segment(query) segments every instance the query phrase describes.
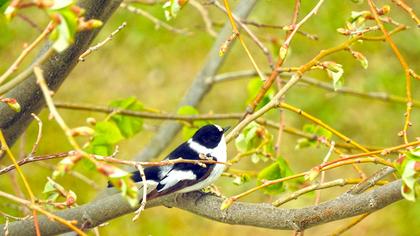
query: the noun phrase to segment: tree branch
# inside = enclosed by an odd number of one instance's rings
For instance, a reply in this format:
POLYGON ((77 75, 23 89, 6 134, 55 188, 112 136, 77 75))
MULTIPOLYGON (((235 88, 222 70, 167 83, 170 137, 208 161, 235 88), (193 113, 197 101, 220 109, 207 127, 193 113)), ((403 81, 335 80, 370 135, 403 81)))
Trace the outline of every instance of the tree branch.
MULTIPOLYGON (((8 144, 12 145, 27 127, 33 119, 31 113, 38 114, 45 104, 40 88, 36 83, 36 79, 33 74, 24 81, 18 85, 3 97, 15 98, 21 106, 21 112, 14 112, 4 104, 0 104, 0 127, 3 131, 8 144)), ((53 91, 57 91, 60 86, 67 76, 77 64, 79 56, 86 50, 100 29, 96 30, 81 32, 76 35, 75 43, 68 48, 65 52, 50 57, 46 62, 42 64, 42 68, 45 73, 45 79, 49 88, 53 91)), ((96 1, 90 0, 85 0, 80 2, 80 6, 86 9, 85 19, 98 19, 105 23, 122 1, 120 0, 100 0, 96 1)), ((49 44, 47 43, 40 55, 47 51, 49 44)))
MULTIPOLYGON (((179 195, 172 195, 148 201, 146 208, 162 205, 169 207, 176 207, 210 219, 229 224, 248 225, 252 226, 276 229, 286 229, 303 230, 320 224, 376 211, 392 203, 402 199, 400 191, 402 181, 398 180, 389 184, 382 186, 370 191, 359 194, 355 194, 345 193, 335 199, 313 206, 297 209, 276 208, 269 204, 263 203, 247 203, 241 202, 235 203, 225 211, 221 211, 220 208, 223 199, 216 196, 199 192, 195 192, 179 195)), ((91 228, 122 215, 135 211, 137 208, 132 208, 120 194, 115 194, 82 206, 58 212, 55 213, 61 217, 70 220, 76 220, 81 228, 91 228)), ((52 235, 67 232, 68 228, 45 217, 39 217, 39 223, 42 235, 52 235)), ((30 218, 26 220, 18 221, 9 224, 8 228, 10 235, 34 235, 34 227, 30 218)), ((5 225, 0 225, 1 229, 5 225)), ((5 232, 0 232, 1 236, 5 232)))

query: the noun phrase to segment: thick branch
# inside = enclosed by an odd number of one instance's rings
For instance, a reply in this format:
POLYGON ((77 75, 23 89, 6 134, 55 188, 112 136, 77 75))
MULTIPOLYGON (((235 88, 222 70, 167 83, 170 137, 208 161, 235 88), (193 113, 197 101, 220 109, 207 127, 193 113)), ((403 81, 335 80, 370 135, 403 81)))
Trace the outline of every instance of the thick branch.
MULTIPOLYGON (((299 209, 292 209, 276 208, 269 204, 263 203, 245 203, 241 202, 235 203, 225 211, 221 211, 220 208, 223 198, 200 192, 195 192, 179 195, 172 195, 147 202, 147 207, 151 207, 162 205, 169 207, 175 207, 221 222, 231 224, 246 225, 276 229, 288 229, 303 230, 320 224, 367 213, 376 211, 392 203, 402 199, 400 191, 402 181, 398 180, 386 185, 357 195, 355 194, 346 193, 335 199, 316 206, 312 206, 299 209)), ((128 204, 119 194, 116 194, 85 205, 71 209, 57 212, 57 215, 66 219, 76 220, 79 227, 90 228, 120 216, 135 211, 128 204)), ((9 224, 9 229, 10 235, 34 235, 34 229, 32 221, 30 219, 14 222, 9 224)), ((58 223, 51 221, 45 217, 40 217, 40 228, 43 235, 49 235, 62 233, 68 231, 68 228, 58 223)), ((4 226, 0 224, 0 229, 4 226)))
MULTIPOLYGON (((31 113, 38 114, 45 104, 40 88, 36 83, 35 76, 31 75, 30 77, 10 91, 3 97, 16 98, 21 107, 21 112, 15 112, 4 104, 0 104, 0 127, 3 131, 6 137, 8 145, 12 145, 27 127, 33 119, 31 113)), ((65 52, 55 55, 46 61, 42 66, 47 84, 52 91, 57 91, 60 86, 67 76, 77 64, 79 56, 87 49, 92 41, 99 31, 99 29, 90 31, 82 32, 77 34, 74 44, 69 47, 65 52)), ((91 0, 85 0, 80 2, 80 6, 86 9, 86 19, 98 19, 105 22, 118 7, 122 0, 99 0, 95 1, 91 0)), ((44 48, 48 48, 48 43, 44 48)))

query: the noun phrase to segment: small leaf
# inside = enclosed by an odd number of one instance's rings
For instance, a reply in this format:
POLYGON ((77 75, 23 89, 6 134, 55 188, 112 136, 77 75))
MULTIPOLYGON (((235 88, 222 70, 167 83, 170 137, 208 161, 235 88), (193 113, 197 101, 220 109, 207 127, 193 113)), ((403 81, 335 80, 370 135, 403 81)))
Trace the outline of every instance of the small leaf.
POLYGON ((358 20, 362 20, 361 19, 364 21, 366 16, 369 16, 370 14, 370 12, 368 11, 352 11, 351 14, 349 21, 352 23, 358 20))
POLYGON ((124 139, 119 129, 115 123, 107 121, 97 122, 95 128, 95 132, 94 137, 92 141, 87 149, 88 152, 99 155, 111 155, 113 151, 113 146, 120 141, 124 139))
POLYGON ((415 186, 418 180, 418 176, 416 177, 418 174, 415 169, 416 164, 416 160, 407 160, 407 162, 403 170, 402 176, 403 184, 401 188, 401 192, 404 197, 405 198, 410 201, 415 201, 416 199, 416 195, 415 186))
POLYGON ((238 150, 238 151, 242 152, 246 152, 247 150, 247 144, 245 140, 245 136, 244 133, 240 133, 236 139, 235 140, 235 145, 238 150))
POLYGON ((74 42, 74 40, 77 28, 78 17, 79 17, 77 13, 71 10, 71 8, 74 4, 74 1, 70 0, 63 0, 59 1, 54 1, 54 5, 49 8, 48 11, 49 15, 59 23, 50 35, 50 39, 54 42, 52 46, 57 52, 61 52, 68 48, 68 46, 74 42))
POLYGON ((70 155, 60 161, 57 165, 55 170, 52 175, 52 176, 54 179, 58 177, 58 176, 62 176, 67 172, 72 169, 72 167, 83 157, 80 155, 70 155))
POLYGON ((188 1, 189 0, 170 0, 166 2, 165 2, 162 7, 164 10, 165 17, 167 21, 168 21, 176 17, 178 13, 181 9, 188 1))
POLYGON ((43 192, 44 193, 48 193, 55 192, 56 190, 56 188, 55 188, 53 183, 48 179, 48 180, 44 187, 43 192))
POLYGON ((5 5, 7 4, 11 1, 9 0, 0 0, 0 10, 3 10, 3 7, 7 6, 5 5))
POLYGON ((8 21, 12 20, 12 18, 16 15, 17 11, 17 8, 13 6, 9 5, 10 6, 7 6, 3 13, 8 21))
MULTIPOLYGON (((136 117, 120 115, 116 114, 111 117, 112 121, 114 121, 120 130, 121 134, 126 138, 131 137, 141 131, 143 126, 143 119, 136 117)), ((143 104, 134 97, 130 97, 128 98, 114 101, 110 103, 110 106, 116 108, 135 111, 141 111, 143 108, 143 104)))
POLYGON ((420 147, 418 147, 406 153, 407 158, 411 160, 420 161, 420 147))
POLYGON ((251 155, 251 159, 250 157, 252 163, 257 164, 260 160, 260 155, 258 155, 254 153, 254 154, 251 155))
POLYGON ((287 51, 288 51, 287 47, 284 45, 283 45, 280 47, 279 54, 280 57, 283 61, 287 55, 287 51))
POLYGON ((329 62, 328 64, 327 62, 327 74, 331 79, 332 77, 334 90, 337 90, 342 87, 343 82, 342 80, 342 76, 344 72, 344 71, 341 64, 338 64, 333 62, 329 62))
POLYGON ((7 104, 12 110, 16 112, 20 112, 21 111, 21 107, 19 103, 18 103, 16 99, 12 98, 1 98, 1 100, 0 101, 7 104))
MULTIPOLYGON (((309 134, 313 135, 317 137, 322 137, 327 139, 331 139, 332 137, 332 133, 324 128, 317 125, 309 124, 305 124, 302 129, 305 132, 309 134)), ((317 145, 317 140, 315 139, 301 138, 297 140, 297 145, 296 143, 295 149, 300 149, 308 147, 313 147, 317 145)))
MULTIPOLYGON (((282 157, 278 157, 277 161, 266 167, 262 170, 259 173, 257 177, 259 184, 263 184, 264 181, 271 180, 281 179, 282 178, 288 176, 292 174, 292 172, 287 163, 282 157)), ((285 191, 284 184, 282 183, 276 183, 278 184, 271 185, 264 188, 263 189, 264 193, 269 194, 277 194, 281 193, 285 191)))
POLYGON ((295 148, 296 150, 305 148, 309 147, 314 146, 316 145, 316 141, 314 140, 310 140, 307 138, 299 138, 297 141, 297 145, 296 143, 295 148))
POLYGON ((235 144, 236 146, 239 151, 242 152, 248 151, 258 147, 264 139, 264 135, 268 136, 269 134, 264 128, 255 122, 251 122, 251 123, 247 125, 237 138, 236 137, 235 144))
POLYGON ((99 144, 115 144, 122 140, 123 138, 118 128, 114 123, 106 121, 102 121, 104 122, 98 122, 95 127, 95 134, 92 143, 99 144))
POLYGON ((242 183, 248 182, 251 178, 251 176, 247 174, 242 174, 240 175, 235 177, 233 181, 234 184, 239 185, 244 184, 242 183))
POLYGON ((366 57, 361 53, 356 51, 351 50, 351 53, 354 58, 360 62, 361 66, 365 69, 369 68, 368 67, 368 61, 366 57))

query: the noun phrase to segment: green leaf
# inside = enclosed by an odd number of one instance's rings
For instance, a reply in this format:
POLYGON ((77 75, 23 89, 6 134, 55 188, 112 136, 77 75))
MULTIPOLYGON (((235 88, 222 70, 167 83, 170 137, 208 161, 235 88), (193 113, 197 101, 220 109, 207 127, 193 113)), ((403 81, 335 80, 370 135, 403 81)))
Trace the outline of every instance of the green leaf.
POLYGON ((401 192, 404 197, 405 198, 410 201, 415 201, 417 196, 416 195, 415 186, 418 182, 419 174, 415 169, 416 161, 414 160, 407 160, 407 162, 403 170, 402 177, 403 184, 401 188, 401 192))
MULTIPOLYGON (((112 121, 117 125, 122 135, 126 138, 132 137, 133 136, 142 130, 143 124, 143 119, 136 117, 121 115, 116 114, 111 117, 112 121)), ((139 111, 143 110, 143 104, 134 97, 130 97, 125 99, 113 101, 109 104, 112 107, 126 110, 139 111)))
MULTIPOLYGON (((269 180, 274 180, 283 178, 292 174, 292 172, 287 163, 282 157, 279 157, 276 162, 273 163, 260 171, 257 177, 258 181, 259 179, 259 184, 262 184, 264 181, 269 180)), ((281 193, 285 191, 285 188, 283 183, 276 183, 278 184, 271 185, 264 188, 263 189, 264 193, 269 194, 277 194, 281 193)))
POLYGON ((2 98, 0 101, 7 104, 12 110, 16 112, 20 112, 21 111, 21 107, 19 103, 18 103, 16 99, 12 98, 2 98))
POLYGON ((48 13, 53 17, 57 17, 60 21, 60 22, 51 34, 50 38, 53 42, 53 47, 57 52, 61 52, 68 48, 74 41, 77 28, 78 16, 75 12, 70 9, 75 3, 71 0, 62 0, 60 1, 54 1, 54 5, 48 9, 48 13))
POLYGON ((334 90, 337 90, 342 87, 343 81, 342 76, 344 72, 344 71, 341 64, 333 63, 329 63, 327 67, 327 73, 329 77, 333 80, 333 84, 334 90))
POLYGON ((123 138, 118 127, 114 123, 107 121, 103 121, 101 122, 97 122, 96 126, 95 127, 95 134, 92 143, 98 144, 115 144, 122 140, 123 138))
POLYGON ((165 17, 167 21, 172 20, 170 19, 176 18, 177 15, 182 8, 188 1, 186 0, 170 0, 166 2, 165 2, 162 7, 164 10, 165 17))
POLYGON ((420 161, 420 147, 418 147, 406 153, 407 158, 411 160, 420 161))
POLYGON ((113 146, 120 141, 124 139, 119 129, 115 123, 106 121, 96 123, 94 137, 92 141, 87 149, 88 152, 99 155, 111 155, 113 151, 113 146))
POLYGON ((237 149, 241 152, 246 152, 247 150, 247 144, 245 140, 245 136, 244 133, 240 133, 236 139, 235 140, 235 145, 237 149))
POLYGON ((305 124, 302 129, 305 132, 313 135, 320 136, 324 137, 328 139, 331 139, 332 135, 332 133, 324 128, 320 126, 311 124, 305 124))
POLYGON ((248 182, 251 178, 252 177, 248 174, 242 174, 240 175, 235 177, 233 181, 234 184, 239 185, 244 184, 242 183, 248 182))
MULTIPOLYGON (((304 132, 313 135, 320 137, 323 137, 327 139, 331 139, 332 137, 332 133, 324 128, 316 125, 310 124, 305 124, 302 129, 304 132)), ((296 143, 295 149, 300 149, 308 147, 313 147, 317 145, 317 140, 311 140, 307 138, 301 138, 297 140, 297 145, 296 143)))
POLYGON ((261 143, 263 139, 258 134, 257 136, 257 131, 262 127, 255 122, 252 122, 246 126, 242 132, 235 140, 235 144, 237 149, 241 152, 245 152, 255 148, 261 143))
POLYGON ((50 200, 54 202, 58 199, 60 195, 56 187, 54 186, 58 183, 54 183, 51 179, 48 178, 47 182, 44 187, 43 193, 47 195, 46 196, 47 200, 50 200))
POLYGON ((56 188, 55 188, 53 183, 49 180, 48 180, 44 187, 43 192, 44 193, 48 193, 55 192, 56 190, 56 188))
POLYGON ((5 14, 5 9, 6 9, 8 5, 11 0, 0 0, 0 10, 2 14, 5 14))

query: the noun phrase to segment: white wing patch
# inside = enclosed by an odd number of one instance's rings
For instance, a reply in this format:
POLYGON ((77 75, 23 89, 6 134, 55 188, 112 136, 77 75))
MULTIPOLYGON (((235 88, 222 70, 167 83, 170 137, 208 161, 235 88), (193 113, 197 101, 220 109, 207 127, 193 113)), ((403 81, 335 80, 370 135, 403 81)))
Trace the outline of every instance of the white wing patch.
POLYGON ((196 180, 196 176, 191 170, 187 171, 183 170, 173 170, 168 173, 168 174, 164 179, 160 181, 160 184, 165 186, 163 188, 158 190, 158 192, 160 192, 173 186, 179 182, 183 180, 196 180))

